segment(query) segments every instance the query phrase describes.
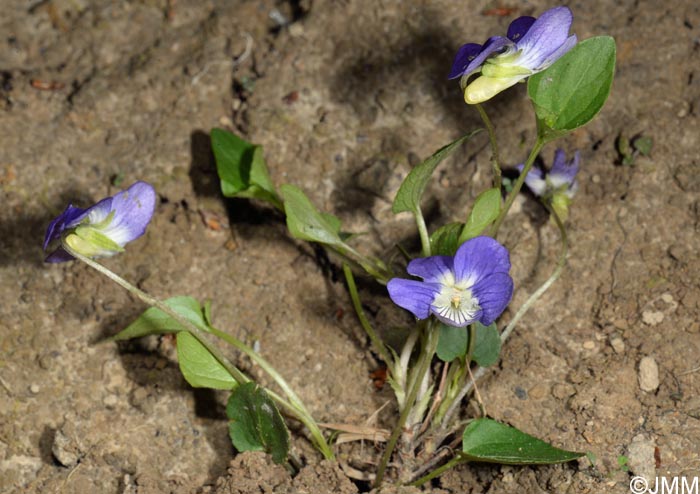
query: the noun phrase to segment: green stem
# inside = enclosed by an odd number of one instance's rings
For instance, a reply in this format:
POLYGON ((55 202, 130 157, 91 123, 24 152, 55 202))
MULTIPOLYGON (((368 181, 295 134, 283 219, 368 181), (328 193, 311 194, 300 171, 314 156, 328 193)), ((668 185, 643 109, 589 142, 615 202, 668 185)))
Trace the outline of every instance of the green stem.
POLYGON ((467 461, 458 456, 456 456, 446 463, 428 474, 407 485, 417 487, 432 479, 437 477, 447 470, 461 463, 466 463, 467 461))
MULTIPOLYGON (((250 381, 248 377, 233 365, 215 346, 210 343, 202 330, 166 304, 144 292, 99 263, 75 251, 64 243, 63 247, 73 256, 112 280, 145 303, 160 310, 172 318, 185 328, 229 373, 240 385, 250 381)), ((272 399, 303 423, 309 430, 319 449, 327 459, 334 459, 333 454, 315 422, 296 395, 278 373, 258 355, 251 349, 231 336, 214 328, 210 328, 212 333, 227 342, 244 352, 263 368, 280 386, 287 395, 292 403, 288 402, 272 391, 266 390, 272 399)))
POLYGON ((343 247, 334 246, 330 245, 326 245, 329 249, 342 257, 348 262, 357 267, 358 266, 362 268, 378 282, 384 285, 392 278, 392 274, 381 261, 375 258, 369 258, 363 255, 349 245, 343 243, 343 247))
POLYGON ((437 333, 433 324, 426 324, 426 340, 425 345, 419 359, 418 368, 411 385, 410 390, 403 409, 400 415, 399 420, 393 430, 388 442, 377 472, 374 486, 377 488, 381 485, 387 466, 406 423, 408 417, 411 413, 424 376, 429 369, 437 344, 437 333))
POLYGON ((492 156, 491 158, 494 176, 493 183, 494 188, 501 190, 502 176, 500 165, 499 152, 494 127, 490 119, 481 104, 474 104, 484 123, 488 133, 492 152, 492 156))
POLYGON ((476 338, 477 328, 476 323, 469 324, 468 333, 468 345, 467 352, 465 358, 465 362, 468 366, 471 361, 471 358, 473 354, 474 350, 476 346, 476 338))
POLYGON ((393 360, 389 354, 386 347, 372 327, 363 310, 352 271, 347 264, 343 264, 343 270, 346 280, 354 308, 362 327, 370 338, 373 347, 390 369, 393 369, 393 360))
POLYGON ((526 161, 523 169, 507 197, 503 208, 496 219, 489 235, 495 238, 502 223, 517 195, 521 189, 526 176, 532 167, 535 159, 539 153, 545 142, 539 135, 526 161))
POLYGON ((430 241, 425 220, 421 210, 419 206, 414 213, 415 218, 421 242, 422 248, 422 257, 429 257, 431 254, 431 250, 430 241))

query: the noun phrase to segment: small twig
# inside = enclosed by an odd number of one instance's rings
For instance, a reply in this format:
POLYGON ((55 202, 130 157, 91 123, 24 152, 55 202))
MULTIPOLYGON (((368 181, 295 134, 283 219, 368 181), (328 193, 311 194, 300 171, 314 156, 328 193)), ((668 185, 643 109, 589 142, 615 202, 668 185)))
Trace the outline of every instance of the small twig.
POLYGON ((482 417, 484 417, 487 415, 485 405, 481 397, 480 393, 478 389, 474 375, 469 365, 467 365, 467 369, 471 380, 474 391, 475 397, 479 406, 482 417))
POLYGON ((245 38, 246 42, 245 48, 243 52, 240 56, 233 58, 233 68, 235 69, 250 57, 254 44, 254 39, 249 33, 245 32, 240 34, 240 36, 245 38))
POLYGON ((700 366, 698 367, 696 367, 687 371, 685 371, 677 375, 682 376, 687 375, 700 371, 700 366))

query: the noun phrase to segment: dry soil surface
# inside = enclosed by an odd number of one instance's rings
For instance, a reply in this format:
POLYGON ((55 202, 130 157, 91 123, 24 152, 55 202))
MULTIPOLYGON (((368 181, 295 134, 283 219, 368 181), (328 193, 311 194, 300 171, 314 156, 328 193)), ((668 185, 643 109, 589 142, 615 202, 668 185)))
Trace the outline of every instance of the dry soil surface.
MULTIPOLYGON (((346 474, 374 470, 382 445, 369 443, 338 447, 339 464, 324 462, 297 433, 293 445, 307 466, 294 478, 260 454, 235 454, 227 436, 223 393, 191 390, 180 375, 171 338, 151 338, 119 345, 106 339, 134 319, 145 307, 112 283, 81 264, 44 265, 41 244, 47 223, 70 202, 84 207, 139 179, 155 184, 160 200, 147 234, 104 264, 158 297, 187 294, 213 301, 215 322, 253 345, 287 377, 319 421, 390 426, 395 414, 389 388, 377 392, 369 375, 378 365, 356 321, 335 260, 289 237, 282 218, 261 204, 221 199, 207 135, 212 126, 232 129, 264 147, 274 181, 303 187, 317 205, 340 216, 349 230, 369 233, 355 240, 360 249, 389 257, 396 242, 416 246, 411 218, 390 215, 391 196, 410 167, 452 139, 479 126, 478 114, 462 102, 458 85, 445 77, 458 46, 504 32, 512 16, 540 13, 552 5, 540 0, 509 2, 434 0, 248 0, 217 1, 3 0, 0 29, 0 484, 2 492, 215 493, 362 492, 370 485, 346 474)), ((385 489, 402 493, 628 493, 631 476, 700 477, 700 241, 700 7, 696 1, 593 0, 570 2, 578 39, 609 33, 618 40, 617 76, 610 99, 596 121, 564 139, 563 147, 582 152, 581 186, 569 217, 570 255, 566 273, 529 314, 505 346, 501 361, 480 385, 489 415, 568 449, 592 452, 591 460, 544 467, 462 466, 423 488, 385 489), (619 134, 653 137, 653 152, 630 166, 621 166, 615 144, 619 134)), ((512 251, 516 307, 549 275, 558 253, 558 235, 532 198, 523 194, 502 231, 501 239, 512 251)), ((490 181, 488 140, 481 134, 439 169, 424 201, 433 226, 458 219, 490 181)), ((502 144, 502 160, 511 166, 523 161, 535 134, 533 115, 522 84, 487 104, 502 144)), ((381 289, 364 282, 361 296, 378 327, 406 320, 381 289)), ((242 367, 266 382, 255 368, 232 353, 242 367)), ((552 145, 542 155, 550 163, 552 145)))

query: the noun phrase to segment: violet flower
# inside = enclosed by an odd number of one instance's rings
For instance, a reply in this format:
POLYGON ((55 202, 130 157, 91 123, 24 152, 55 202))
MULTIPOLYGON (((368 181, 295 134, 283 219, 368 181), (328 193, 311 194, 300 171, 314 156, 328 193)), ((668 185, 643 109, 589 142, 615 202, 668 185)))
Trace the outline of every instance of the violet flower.
POLYGON ((519 17, 510 24, 506 37, 498 36, 491 37, 482 45, 471 43, 463 45, 458 51, 448 78, 453 79, 460 77, 465 99, 469 105, 483 102, 531 75, 543 71, 576 45, 577 39, 575 35, 568 35, 572 20, 572 14, 568 7, 555 7, 544 12, 538 19, 528 16, 519 17), (468 76, 478 72, 482 74, 467 85, 468 76))
MULTIPOLYGON (((580 153, 576 151, 572 159, 567 162, 565 152, 561 149, 556 149, 551 170, 546 173, 538 168, 532 168, 525 177, 524 182, 533 193, 548 202, 562 223, 568 218, 569 207, 578 187, 576 176, 580 167, 580 153)), ((525 165, 521 164, 516 168, 522 173, 525 165)))
POLYGON ((435 256, 415 259, 409 263, 407 270, 409 274, 420 277, 423 281, 394 278, 388 282, 387 287, 390 297, 395 304, 411 312, 419 319, 425 319, 432 313, 441 321, 448 325, 456 327, 464 327, 476 321, 488 326, 496 320, 510 302, 513 291, 513 281, 509 274, 510 263, 508 250, 491 237, 481 236, 469 240, 461 245, 454 256, 435 256))
MULTIPOLYGON (((524 181, 527 186, 536 196, 545 197, 552 197, 557 194, 564 194, 567 198, 572 199, 578 189, 578 184, 576 180, 576 176, 580 167, 580 154, 577 150, 570 161, 566 161, 566 156, 563 149, 557 148, 554 154, 554 158, 552 167, 550 171, 546 173, 541 169, 533 167, 528 173, 524 181)), ((516 167, 522 173, 525 164, 521 164, 516 167)))
POLYGON ((50 223, 45 236, 44 247, 45 252, 51 243, 60 239, 61 243, 46 257, 45 262, 65 262, 75 258, 64 248, 65 244, 71 249, 87 257, 108 257, 123 251, 125 244, 143 235, 155 209, 156 195, 154 188, 149 184, 140 181, 113 196, 103 199, 86 210, 70 205, 50 223))

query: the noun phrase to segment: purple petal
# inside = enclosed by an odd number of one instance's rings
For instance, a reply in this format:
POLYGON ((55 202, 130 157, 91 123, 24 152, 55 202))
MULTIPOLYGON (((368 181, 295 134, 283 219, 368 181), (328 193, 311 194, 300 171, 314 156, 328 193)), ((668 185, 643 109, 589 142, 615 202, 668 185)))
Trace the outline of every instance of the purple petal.
POLYGON ((50 253, 46 258, 44 262, 51 263, 57 263, 70 261, 76 259, 61 247, 60 247, 50 253))
POLYGON ((455 59, 452 69, 448 78, 453 79, 463 76, 467 76, 476 71, 491 54, 501 50, 505 47, 513 44, 509 39, 501 36, 495 36, 488 39, 484 45, 470 44, 463 45, 459 50, 455 59), (475 47, 481 48, 477 52, 475 47))
POLYGON ((114 217, 109 225, 104 231, 107 236, 121 246, 139 237, 144 234, 147 226, 151 219, 155 209, 156 195, 154 188, 145 182, 136 182, 126 190, 119 193, 112 197, 111 209, 114 213, 114 217))
POLYGON ((535 68, 536 71, 540 71, 545 69, 552 65, 556 61, 564 55, 576 45, 577 41, 576 35, 571 35, 573 36, 568 37, 566 41, 561 46, 542 61, 539 66, 535 68))
POLYGON ((448 79, 453 79, 461 76, 472 60, 478 55, 483 46, 475 43, 468 43, 459 48, 452 66, 448 79))
POLYGON ((507 38, 514 42, 516 42, 522 38, 527 32, 531 27, 536 20, 534 17, 528 16, 523 16, 514 20, 509 26, 507 33, 507 38))
POLYGON ((523 54, 519 61, 518 65, 534 70, 538 69, 547 59, 552 63, 551 56, 559 50, 568 40, 573 17, 569 7, 555 7, 543 13, 533 24, 517 45, 518 50, 522 50, 523 54))
POLYGON ((387 283, 387 287, 390 297, 395 304, 413 313, 419 319, 424 319, 428 317, 430 313, 430 305, 434 299, 440 288, 438 284, 420 282, 415 280, 409 280, 397 278, 393 278, 387 283))
POLYGON ((513 292, 513 279, 506 273, 501 272, 492 274, 479 280, 472 288, 472 292, 482 310, 481 314, 478 318, 483 325, 487 326, 494 322, 501 314, 505 309, 511 300, 513 292))
POLYGON ((554 172, 562 167, 566 166, 566 155, 564 150, 560 148, 557 148, 554 153, 551 171, 554 172))
POLYGON ((575 177, 579 171, 580 163, 580 153, 576 151, 573 158, 570 162, 566 162, 566 156, 563 150, 558 148, 555 152, 553 165, 549 174, 551 181, 558 184, 568 183, 570 184, 574 182, 575 177))
POLYGON ((50 243, 60 237, 63 231, 74 226, 82 220, 86 214, 86 210, 68 205, 64 211, 50 223, 46 231, 43 249, 46 250, 50 243))
POLYGON ((455 278, 457 283, 470 279, 474 283, 494 273, 507 273, 510 268, 509 254, 507 249, 491 237, 483 236, 479 236, 467 241, 459 247, 454 259, 454 266, 455 278))
MULTIPOLYGON (((547 186, 546 182, 544 178, 544 174, 542 170, 538 168, 533 166, 530 170, 525 178, 524 182, 531 191, 537 196, 541 196, 545 191, 547 186)), ((522 175, 524 164, 519 164, 517 168, 522 175)))
MULTIPOLYGON (((528 175, 532 175, 534 177, 541 179, 545 178, 544 177, 543 171, 539 168, 535 166, 533 166, 528 173, 528 175)), ((522 173, 524 169, 524 164, 520 164, 516 166, 516 168, 522 175, 522 173)))
POLYGON ((414 259, 408 264, 407 271, 409 274, 423 278, 427 282, 440 282, 445 273, 452 271, 453 267, 453 258, 450 256, 430 256, 432 257, 414 259))

